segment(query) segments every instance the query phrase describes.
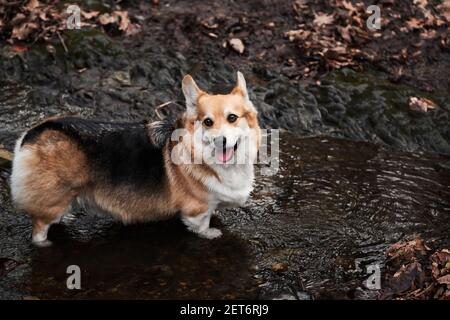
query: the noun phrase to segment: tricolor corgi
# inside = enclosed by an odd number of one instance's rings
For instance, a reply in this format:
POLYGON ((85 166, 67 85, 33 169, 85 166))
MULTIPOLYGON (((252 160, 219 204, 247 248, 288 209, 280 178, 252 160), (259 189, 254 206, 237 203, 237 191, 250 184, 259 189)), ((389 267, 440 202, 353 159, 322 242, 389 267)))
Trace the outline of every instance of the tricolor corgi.
POLYGON ((154 122, 121 123, 86 120, 75 117, 51 118, 25 132, 17 141, 14 154, 11 181, 12 198, 18 209, 28 213, 32 220, 32 242, 40 247, 52 244, 46 239, 50 224, 57 223, 75 201, 96 212, 107 213, 126 223, 164 219, 179 215, 189 230, 207 239, 219 238, 223 232, 210 226, 210 217, 217 208, 242 206, 252 192, 254 177, 254 166, 261 138, 256 109, 250 100, 243 75, 238 71, 236 85, 230 94, 222 95, 209 94, 199 88, 189 74, 182 80, 182 88, 186 101, 186 111, 174 121, 165 120, 154 122))

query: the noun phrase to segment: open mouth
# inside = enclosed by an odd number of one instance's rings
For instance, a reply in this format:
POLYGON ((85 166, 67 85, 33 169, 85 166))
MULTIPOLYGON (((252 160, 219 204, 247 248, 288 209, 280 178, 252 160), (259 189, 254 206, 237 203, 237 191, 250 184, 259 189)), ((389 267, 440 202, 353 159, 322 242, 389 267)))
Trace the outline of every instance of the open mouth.
POLYGON ((221 163, 225 163, 229 162, 232 158, 236 151, 238 146, 238 142, 236 142, 236 143, 233 147, 220 149, 216 149, 216 157, 221 163))

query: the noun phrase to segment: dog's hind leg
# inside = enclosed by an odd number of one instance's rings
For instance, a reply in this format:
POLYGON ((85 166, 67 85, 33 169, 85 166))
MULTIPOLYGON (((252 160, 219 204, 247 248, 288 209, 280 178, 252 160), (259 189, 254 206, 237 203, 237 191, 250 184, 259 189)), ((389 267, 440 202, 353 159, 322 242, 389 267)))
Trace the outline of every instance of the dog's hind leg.
POLYGON ((39 246, 46 246, 50 244, 46 237, 51 224, 59 221, 72 202, 86 185, 88 180, 88 170, 86 156, 76 143, 63 133, 51 130, 46 130, 36 140, 22 145, 22 138, 17 141, 13 162, 13 168, 11 176, 11 191, 13 200, 19 210, 27 212, 31 217, 33 225, 32 237, 33 243, 39 246))
POLYGON ((53 224, 59 223, 63 215, 67 212, 70 207, 70 200, 65 199, 67 200, 63 201, 58 205, 47 208, 37 214, 31 214, 32 222, 32 240, 33 244, 39 247, 46 247, 52 244, 47 238, 49 228, 53 224))

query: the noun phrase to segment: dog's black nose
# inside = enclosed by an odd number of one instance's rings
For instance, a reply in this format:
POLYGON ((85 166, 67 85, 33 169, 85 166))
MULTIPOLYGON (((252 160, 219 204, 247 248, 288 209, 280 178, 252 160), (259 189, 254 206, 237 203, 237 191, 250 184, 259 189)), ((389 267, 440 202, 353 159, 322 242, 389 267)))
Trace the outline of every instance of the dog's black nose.
POLYGON ((222 136, 214 138, 214 143, 217 149, 218 148, 225 148, 226 146, 226 137, 222 136))

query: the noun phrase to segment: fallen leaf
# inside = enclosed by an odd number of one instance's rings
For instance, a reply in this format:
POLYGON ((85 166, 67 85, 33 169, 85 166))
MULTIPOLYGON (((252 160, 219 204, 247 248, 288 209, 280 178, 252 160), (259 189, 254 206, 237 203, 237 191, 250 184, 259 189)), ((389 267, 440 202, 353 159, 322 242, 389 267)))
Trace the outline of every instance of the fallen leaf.
POLYGON ((418 29, 422 27, 423 23, 422 21, 417 19, 414 17, 406 21, 406 23, 410 29, 418 29))
POLYGON ((344 7, 348 12, 350 17, 354 12, 355 14, 357 11, 356 7, 349 1, 345 0, 343 1, 342 2, 342 7, 344 7))
POLYGON ((349 42, 353 41, 352 40, 350 33, 351 27, 352 26, 348 25, 345 27, 338 27, 338 30, 340 34, 343 39, 349 42))
POLYGON ((26 6, 24 7, 29 11, 31 11, 35 9, 40 5, 38 0, 30 0, 26 6))
POLYGON ((31 22, 27 22, 13 28, 11 38, 14 39, 23 40, 27 38, 27 37, 31 32, 39 27, 37 23, 31 22))
POLYGON ((113 17, 114 16, 120 17, 119 28, 119 30, 124 31, 126 31, 130 23, 129 17, 127 11, 114 11, 113 13, 113 17))
POLYGON ((425 8, 428 4, 428 0, 414 0, 413 3, 418 6, 422 9, 426 9, 425 8))
POLYGON ((131 36, 136 34, 140 32, 141 30, 141 25, 134 23, 130 23, 128 26, 127 30, 126 28, 125 36, 131 36))
POLYGON ((410 97, 408 103, 411 110, 417 111, 422 113, 426 113, 429 109, 436 109, 437 105, 432 101, 428 99, 424 98, 410 97))
POLYGON ((105 14, 100 15, 98 19, 101 25, 107 25, 113 23, 115 23, 117 20, 117 16, 113 16, 107 13, 103 13, 105 14))
POLYGON ((98 16, 101 13, 98 11, 91 11, 87 12, 85 11, 81 11, 81 15, 86 19, 89 20, 98 16))
POLYGON ((232 48, 237 52, 241 54, 244 52, 245 48, 245 47, 241 39, 237 38, 232 38, 229 42, 232 48))
POLYGON ((293 6, 294 10, 299 11, 301 10, 299 9, 304 9, 308 8, 309 4, 308 5, 308 0, 296 0, 293 4, 293 6))
POLYGON ((314 14, 314 19, 313 23, 318 26, 320 27, 324 25, 332 24, 334 21, 334 17, 332 14, 328 15, 329 14, 324 14, 318 13, 320 14, 314 14))
POLYGON ((437 279, 438 283, 443 284, 450 285, 450 274, 448 275, 446 275, 437 279))
POLYGON ((19 13, 11 20, 11 24, 15 26, 16 25, 20 24, 21 22, 25 21, 26 17, 23 13, 19 13))

